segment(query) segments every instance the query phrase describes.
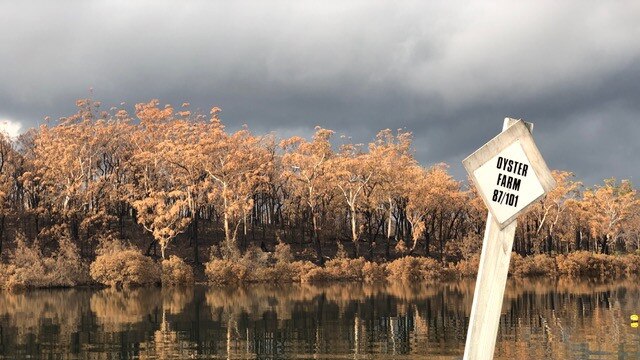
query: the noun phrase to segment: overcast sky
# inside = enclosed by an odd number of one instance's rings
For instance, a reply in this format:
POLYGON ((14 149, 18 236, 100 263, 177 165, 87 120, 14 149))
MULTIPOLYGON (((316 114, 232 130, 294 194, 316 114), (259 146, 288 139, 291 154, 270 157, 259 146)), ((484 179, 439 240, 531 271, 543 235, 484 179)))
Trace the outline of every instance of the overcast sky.
POLYGON ((534 136, 550 168, 573 170, 588 186, 608 177, 640 179, 640 1, 458 2, 339 1, 331 2, 191 2, 187 1, 35 2, 17 0, 0 2, 0 127, 14 133, 36 125, 47 115, 57 118, 74 112, 75 99, 87 97, 89 87, 106 108, 125 102, 129 105, 155 98, 179 106, 184 100, 203 109, 221 105, 223 121, 232 129, 247 123, 255 133, 275 131, 281 136, 310 135, 317 124, 367 143, 378 130, 403 128, 413 132, 417 158, 425 165, 445 161, 459 179, 464 177, 461 160, 499 132, 505 115, 535 122, 534 136))

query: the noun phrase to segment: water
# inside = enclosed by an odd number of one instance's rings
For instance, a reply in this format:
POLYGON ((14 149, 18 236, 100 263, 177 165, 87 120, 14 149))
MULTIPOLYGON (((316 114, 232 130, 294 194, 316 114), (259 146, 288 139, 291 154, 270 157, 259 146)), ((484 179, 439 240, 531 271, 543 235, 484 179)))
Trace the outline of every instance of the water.
MULTIPOLYGON (((304 285, 274 286, 253 286, 230 289, 196 287, 188 290, 142 289, 120 292, 112 290, 49 290, 18 293, 0 292, 0 359, 27 358, 68 359, 183 359, 192 358, 215 359, 425 359, 459 359, 462 355, 473 291, 473 282, 412 287, 391 284, 385 287, 354 284, 337 284, 317 287, 304 285)), ((496 351, 497 359, 640 359, 640 328, 631 328, 630 315, 640 312, 640 284, 629 281, 603 285, 565 281, 553 282, 508 280, 496 351)))

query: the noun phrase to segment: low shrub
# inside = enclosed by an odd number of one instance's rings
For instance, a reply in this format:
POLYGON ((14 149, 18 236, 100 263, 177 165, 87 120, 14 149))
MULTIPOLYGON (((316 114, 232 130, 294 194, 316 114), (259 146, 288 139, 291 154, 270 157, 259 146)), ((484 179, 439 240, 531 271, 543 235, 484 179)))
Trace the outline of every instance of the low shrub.
POLYGON ((630 277, 640 276, 640 255, 634 254, 628 254, 630 255, 623 256, 621 259, 625 265, 626 269, 626 275, 630 277))
POLYGON ((288 264, 293 262, 294 261, 294 257, 293 257, 290 245, 287 244, 282 242, 279 242, 275 247, 274 255, 274 259, 275 259, 277 263, 281 263, 288 264))
POLYGON ((210 283, 218 285, 224 285, 241 283, 246 282, 264 282, 279 278, 283 280, 291 276, 289 266, 283 261, 287 256, 288 245, 280 244, 278 256, 282 257, 278 264, 282 264, 277 269, 271 265, 271 258, 269 253, 262 251, 259 247, 252 246, 247 249, 242 257, 232 258, 219 258, 215 256, 216 252, 212 250, 212 257, 210 261, 205 264, 205 274, 210 283))
POLYGON ((82 261, 77 247, 65 236, 58 238, 59 248, 50 256, 44 256, 37 242, 29 246, 23 236, 18 235, 16 248, 10 255, 8 264, 0 264, 0 287, 12 289, 25 288, 66 287, 70 287, 90 283, 87 265, 82 261))
POLYGON ((522 256, 514 252, 512 252, 510 259, 508 271, 508 274, 514 274, 516 271, 516 267, 519 267, 522 260, 522 256))
POLYGON ((320 267, 309 261, 295 261, 289 265, 290 273, 290 278, 292 282, 301 282, 304 275, 320 267))
POLYGON ((318 266, 309 261, 294 261, 290 263, 279 261, 272 266, 266 269, 263 277, 264 281, 268 282, 270 281, 276 283, 295 283, 302 282, 302 277, 318 267, 318 266))
POLYGON ((478 272, 480 259, 480 254, 475 254, 468 259, 459 261, 455 266, 458 273, 461 277, 476 277, 478 272))
POLYGON ((449 281, 459 279, 461 278, 461 275, 454 263, 449 263, 445 268, 444 266, 440 272, 439 279, 445 281, 449 281))
POLYGON ((363 270, 363 280, 368 283, 380 283, 385 282, 388 276, 387 268, 385 264, 381 264, 374 262, 366 262, 363 267, 362 272, 363 270))
POLYGON ((150 258, 144 255, 137 249, 130 247, 124 247, 117 251, 103 251, 90 266, 90 272, 91 276, 96 282, 113 287, 130 287, 157 284, 161 282, 162 271, 161 266, 150 258))
POLYGON ((394 281, 415 282, 426 280, 430 281, 435 280, 440 278, 443 270, 442 265, 437 261, 433 259, 424 257, 419 257, 407 256, 395 260, 387 265, 387 269, 389 274, 389 279, 394 281))
POLYGON ((340 257, 327 261, 324 267, 316 267, 301 275, 301 281, 309 283, 319 282, 340 281, 359 281, 371 283, 378 282, 382 282, 386 281, 387 275, 387 270, 385 265, 367 261, 363 258, 352 259, 340 257))
POLYGON ((205 267, 205 273, 209 282, 218 285, 225 285, 243 283, 261 283, 265 282, 280 283, 286 283, 301 282, 304 276, 308 274, 313 270, 320 269, 325 270, 308 261, 295 261, 291 263, 278 262, 272 265, 248 265, 243 261, 234 261, 223 259, 214 259, 207 263, 205 267))
POLYGON ((312 269, 308 272, 304 274, 301 274, 301 282, 306 283, 320 283, 324 282, 335 281, 330 275, 323 267, 317 267, 312 269))
POLYGON ((220 285, 236 284, 242 282, 245 278, 248 269, 242 264, 237 261, 235 261, 224 259, 213 259, 205 264, 205 273, 209 282, 213 284, 220 285))
POLYGON ((288 245, 281 243, 276 246, 273 256, 254 247, 250 247, 240 259, 235 261, 213 257, 205 266, 205 273, 209 282, 218 285, 261 282, 287 283, 296 282, 311 283, 335 281, 355 281, 372 282, 383 281, 387 278, 386 266, 367 261, 363 258, 350 259, 343 256, 327 261, 324 267, 318 266, 309 261, 291 261, 293 258, 288 245))
POLYGON ((250 246, 245 252, 243 256, 238 260, 238 264, 246 269, 246 270, 239 279, 239 281, 246 282, 264 282, 269 281, 272 276, 272 270, 270 266, 271 262, 270 254, 261 250, 259 247, 254 246, 250 246))
POLYGON ((0 263, 0 289, 7 288, 9 288, 9 280, 15 271, 15 266, 11 264, 8 264, 0 263))
POLYGON ((161 282, 163 286, 186 286, 194 284, 194 276, 192 267, 186 264, 182 258, 172 255, 169 258, 162 261, 162 269, 161 282))
POLYGON ((545 254, 538 254, 536 255, 523 257, 516 253, 513 253, 511 259, 509 270, 510 274, 517 277, 527 277, 550 276, 555 276, 557 273, 556 266, 556 262, 554 258, 545 254))
MULTIPOLYGON (((628 263, 622 260, 622 257, 611 255, 601 254, 597 254, 587 251, 579 251, 565 255, 561 255, 556 258, 556 262, 559 273, 565 275, 573 277, 583 277, 616 278, 621 277, 628 273, 628 263)), ((631 272, 636 271, 632 267, 631 272)))
POLYGON ((258 247, 253 245, 248 247, 243 256, 239 260, 240 263, 242 263, 249 268, 254 268, 267 267, 270 263, 270 254, 264 251, 258 247))
POLYGON ((329 277, 337 281, 360 281, 364 280, 364 276, 363 269, 366 263, 365 259, 361 257, 356 259, 342 258, 338 258, 330 260, 325 263, 325 270, 329 275, 329 277))

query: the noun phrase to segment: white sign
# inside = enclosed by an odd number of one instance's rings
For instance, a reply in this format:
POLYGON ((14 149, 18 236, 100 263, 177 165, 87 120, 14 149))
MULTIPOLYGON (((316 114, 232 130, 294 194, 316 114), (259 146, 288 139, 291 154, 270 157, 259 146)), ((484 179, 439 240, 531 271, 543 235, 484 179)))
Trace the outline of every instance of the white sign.
POLYGON ((551 174, 537 148, 529 131, 523 121, 517 121, 463 161, 463 163, 490 212, 502 228, 514 220, 520 213, 554 187, 555 183, 551 174))
POLYGON ((521 211, 528 205, 544 194, 544 190, 519 141, 518 139, 473 172, 474 177, 478 180, 479 191, 483 192, 483 197, 490 200, 488 206, 492 207, 492 212, 498 222, 503 223, 521 211))

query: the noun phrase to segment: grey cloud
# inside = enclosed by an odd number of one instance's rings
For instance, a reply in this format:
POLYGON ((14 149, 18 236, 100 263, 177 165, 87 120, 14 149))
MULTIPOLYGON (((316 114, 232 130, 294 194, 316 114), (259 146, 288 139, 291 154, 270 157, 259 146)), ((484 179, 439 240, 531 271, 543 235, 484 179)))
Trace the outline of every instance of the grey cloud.
POLYGON ((94 87, 94 97, 109 106, 123 101, 130 105, 153 98, 176 105, 188 100, 195 107, 223 106, 223 120, 233 129, 245 123, 256 132, 276 131, 283 136, 295 133, 310 134, 316 124, 350 135, 357 141, 369 141, 379 129, 403 127, 414 133, 417 157, 425 164, 447 161, 458 178, 465 177, 459 161, 497 133, 505 116, 523 117, 536 123, 535 135, 550 166, 572 170, 589 184, 610 176, 637 178, 640 124, 637 120, 640 94, 640 6, 633 2, 431 2, 284 2, 122 2, 68 2, 2 2, 0 6, 0 116, 32 127, 46 115, 57 117, 74 112, 74 99, 87 96, 87 88, 94 87))

